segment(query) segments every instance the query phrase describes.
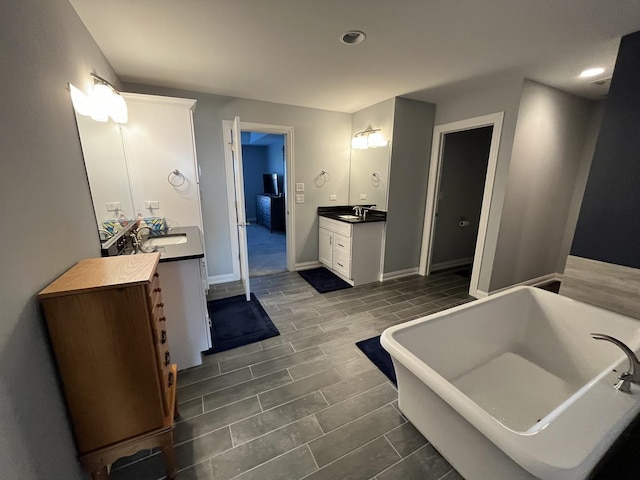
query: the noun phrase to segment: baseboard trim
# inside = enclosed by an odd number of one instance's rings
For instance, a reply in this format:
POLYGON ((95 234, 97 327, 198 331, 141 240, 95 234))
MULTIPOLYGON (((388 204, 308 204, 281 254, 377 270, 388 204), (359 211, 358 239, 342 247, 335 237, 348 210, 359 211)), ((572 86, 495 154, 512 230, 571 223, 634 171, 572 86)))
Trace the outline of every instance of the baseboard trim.
POLYGON ((295 271, 312 269, 313 268, 321 267, 324 265, 318 261, 313 261, 309 262, 295 263, 295 271))
POLYGON ((395 279, 418 274, 419 272, 419 267, 412 268, 398 271, 382 273, 381 277, 381 281, 395 279))
POLYGON ((494 291, 488 292, 477 290, 477 298, 481 298, 501 292, 517 286, 535 286, 546 283, 552 281, 562 281, 562 274, 557 272, 549 274, 538 277, 499 289, 494 291))
POLYGON ((240 280, 239 275, 235 275, 232 273, 228 274, 218 275, 208 276, 208 281, 209 285, 210 285, 233 282, 234 281, 240 280))
POLYGON ((468 257, 455 260, 431 264, 430 269, 431 273, 435 273, 436 271, 443 270, 465 265, 473 265, 473 257, 468 257))

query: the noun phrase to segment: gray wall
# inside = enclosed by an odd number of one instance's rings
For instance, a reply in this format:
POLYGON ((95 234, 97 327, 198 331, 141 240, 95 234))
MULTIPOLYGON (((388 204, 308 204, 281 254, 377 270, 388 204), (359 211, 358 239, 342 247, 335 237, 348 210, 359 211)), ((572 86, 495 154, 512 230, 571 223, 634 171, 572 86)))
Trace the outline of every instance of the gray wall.
POLYGON ((622 38, 599 136, 596 147, 571 251, 572 255, 640 269, 640 217, 638 180, 640 176, 640 31, 622 38))
POLYGON ((222 133, 222 120, 232 120, 237 114, 241 117, 240 121, 294 127, 294 182, 305 183, 305 203, 295 205, 295 223, 296 263, 317 262, 318 254, 318 231, 317 206, 328 204, 330 194, 338 195, 336 204, 348 204, 349 161, 351 130, 351 118, 349 114, 242 99, 134 84, 126 84, 125 91, 196 99, 198 101, 194 115, 194 125, 198 160, 202 168, 201 190, 204 231, 208 263, 209 275, 214 277, 229 275, 233 272, 228 206, 222 133), (313 182, 322 170, 328 171, 332 180, 318 187, 313 182))
POLYGON ((0 216, 3 249, 0 254, 1 287, 0 346, 0 476, 4 480, 85 478, 78 464, 44 324, 35 297, 40 290, 80 259, 100 255, 94 214, 67 82, 85 90, 91 83, 89 72, 94 72, 117 83, 114 73, 67 0, 30 0, 2 1, 0 28, 2 35, 0 83, 5 87, 2 99, 3 122, 0 131, 3 174, 0 178, 0 198, 4 207, 0 216))
POLYGON ((431 262, 432 270, 439 264, 472 258, 475 250, 491 141, 493 127, 484 127, 470 130, 445 134, 437 214, 431 262), (459 227, 459 221, 464 217, 470 224, 466 227, 459 227))
POLYGON ((589 101, 532 81, 525 81, 519 110, 507 187, 490 289, 494 290, 556 272, 561 259, 566 224, 570 209, 576 180, 587 135, 590 117, 593 111, 593 103, 589 101))
POLYGON ((419 267, 425 209, 429 167, 430 152, 436 106, 425 102, 396 97, 394 111, 393 138, 391 149, 391 158, 386 236, 385 240, 384 273, 400 272, 419 267))

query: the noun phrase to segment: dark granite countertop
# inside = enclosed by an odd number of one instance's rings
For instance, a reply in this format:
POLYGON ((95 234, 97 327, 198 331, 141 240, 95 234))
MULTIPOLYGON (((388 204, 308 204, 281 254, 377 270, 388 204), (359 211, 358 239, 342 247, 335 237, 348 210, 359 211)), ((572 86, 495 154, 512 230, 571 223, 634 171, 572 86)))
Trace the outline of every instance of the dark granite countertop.
POLYGON ((186 235, 187 240, 186 243, 157 246, 155 250, 161 254, 160 263, 164 262, 177 261, 204 257, 204 251, 200 229, 196 226, 187 226, 185 227, 172 227, 167 230, 158 232, 154 232, 148 237, 151 239, 155 238, 168 237, 179 235, 186 235))
POLYGON ((344 206, 318 207, 318 215, 335 220, 351 224, 368 223, 375 222, 386 221, 386 212, 378 210, 372 210, 370 205, 359 205, 364 209, 369 210, 364 218, 341 218, 341 215, 354 215, 353 206, 344 206))

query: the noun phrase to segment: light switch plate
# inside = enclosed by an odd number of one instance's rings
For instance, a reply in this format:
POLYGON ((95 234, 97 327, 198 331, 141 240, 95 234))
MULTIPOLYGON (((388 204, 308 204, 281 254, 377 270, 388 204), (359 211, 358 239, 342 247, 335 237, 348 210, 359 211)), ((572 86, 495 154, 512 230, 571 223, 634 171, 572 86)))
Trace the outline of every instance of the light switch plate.
POLYGON ((159 207, 159 201, 145 201, 145 208, 148 209, 158 209, 159 207))
POLYGON ((300 194, 296 195, 296 203, 299 204, 303 204, 304 202, 304 196, 303 194, 300 194))
POLYGON ((305 188, 304 183, 296 183, 296 191, 299 192, 304 192, 305 188))
POLYGON ((366 200, 367 198, 367 194, 365 193, 361 193, 359 197, 361 201, 362 200, 366 200))
POLYGON ((329 196, 329 200, 332 201, 336 201, 337 199, 337 195, 335 194, 330 194, 329 196))
POLYGON ((107 211, 116 211, 121 209, 121 205, 120 202, 108 202, 107 201, 106 206, 107 211))

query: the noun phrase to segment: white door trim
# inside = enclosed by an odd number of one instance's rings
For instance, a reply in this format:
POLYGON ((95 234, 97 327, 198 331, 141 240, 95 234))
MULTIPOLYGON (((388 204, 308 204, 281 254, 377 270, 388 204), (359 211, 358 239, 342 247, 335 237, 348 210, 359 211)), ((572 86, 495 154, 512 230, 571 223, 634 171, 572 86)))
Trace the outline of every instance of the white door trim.
MULTIPOLYGON (((286 229, 287 270, 295 271, 295 231, 293 227, 295 223, 295 213, 293 199, 295 190, 294 179, 294 153, 293 149, 294 139, 294 127, 246 122, 241 120, 240 125, 241 132, 246 131, 285 135, 285 180, 284 185, 286 204, 286 213, 285 217, 286 229)), ((233 265, 233 277, 235 281, 240 278, 239 261, 239 247, 236 233, 236 219, 234 191, 234 182, 231 150, 228 140, 230 138, 233 121, 223 119, 223 128, 228 207, 229 215, 229 227, 233 265)))
POLYGON ((431 267, 433 240, 435 229, 435 214, 442 167, 443 139, 445 134, 468 130, 488 126, 493 126, 492 136, 483 196, 482 205, 470 284, 469 295, 477 296, 478 286, 491 206, 491 201, 495 180, 499 147, 503 122, 504 112, 500 112, 436 126, 434 129, 425 213, 419 272, 422 275, 428 275, 431 267))

